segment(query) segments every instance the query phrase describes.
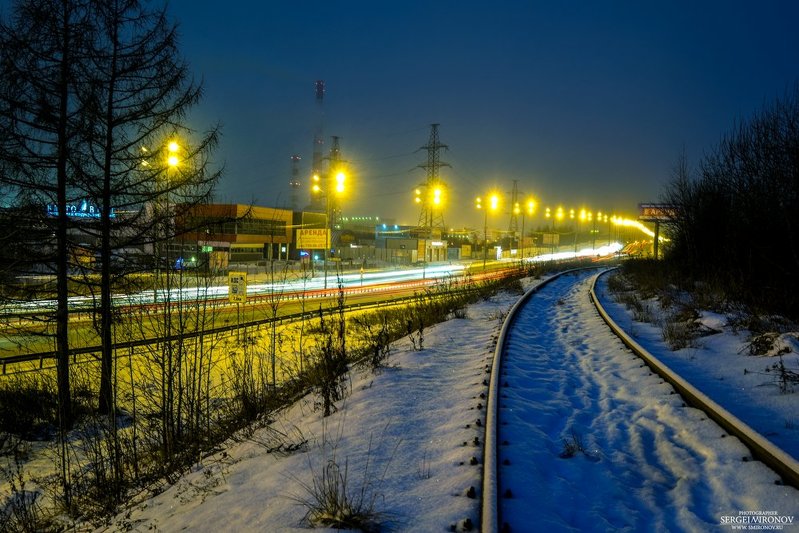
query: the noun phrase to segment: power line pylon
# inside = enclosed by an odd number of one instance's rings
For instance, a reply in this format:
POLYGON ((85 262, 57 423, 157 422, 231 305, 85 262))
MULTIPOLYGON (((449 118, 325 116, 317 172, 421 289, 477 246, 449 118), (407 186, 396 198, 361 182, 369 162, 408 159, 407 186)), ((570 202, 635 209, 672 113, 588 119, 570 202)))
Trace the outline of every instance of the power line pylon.
POLYGON ((444 191, 446 187, 440 176, 440 167, 452 167, 449 164, 440 160, 440 149, 448 150, 448 146, 439 142, 438 128, 439 124, 431 124, 431 132, 427 145, 421 147, 420 150, 427 150, 427 162, 417 166, 426 170, 426 180, 417 191, 417 202, 421 207, 418 226, 423 235, 432 237, 434 233, 441 234, 445 228, 443 214, 444 191))

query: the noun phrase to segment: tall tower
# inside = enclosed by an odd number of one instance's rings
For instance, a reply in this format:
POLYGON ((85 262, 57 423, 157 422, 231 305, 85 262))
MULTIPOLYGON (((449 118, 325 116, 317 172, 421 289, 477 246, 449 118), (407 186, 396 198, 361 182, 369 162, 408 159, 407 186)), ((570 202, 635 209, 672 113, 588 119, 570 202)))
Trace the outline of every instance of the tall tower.
POLYGON ((295 154, 291 156, 291 177, 289 182, 291 206, 292 211, 297 212, 299 208, 299 198, 298 196, 301 183, 299 179, 299 164, 301 157, 295 154))
MULTIPOLYGON (((324 141, 323 140, 323 126, 324 120, 323 105, 325 90, 325 84, 324 80, 317 80, 315 83, 315 94, 317 119, 316 130, 314 136, 313 155, 312 159, 311 178, 312 187, 319 184, 322 174, 322 163, 323 157, 322 153, 324 141)), ((311 208, 318 211, 324 209, 320 196, 312 188, 310 191, 310 202, 311 208)))
POLYGON ((444 194, 446 186, 440 177, 440 168, 445 166, 450 168, 449 164, 440 160, 440 152, 442 148, 446 150, 448 146, 439 142, 438 128, 439 124, 431 124, 431 132, 427 145, 421 147, 420 150, 427 150, 427 163, 423 163, 417 166, 426 170, 426 180, 416 191, 416 201, 421 207, 418 226, 421 234, 427 237, 438 238, 445 229, 443 215, 444 194))

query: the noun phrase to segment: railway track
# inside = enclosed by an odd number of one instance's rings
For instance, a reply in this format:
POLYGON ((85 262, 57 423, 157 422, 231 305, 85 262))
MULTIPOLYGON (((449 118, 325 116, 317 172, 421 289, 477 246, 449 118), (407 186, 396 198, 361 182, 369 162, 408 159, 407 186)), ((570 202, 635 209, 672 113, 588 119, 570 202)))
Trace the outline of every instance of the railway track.
POLYGON ((594 292, 595 270, 577 270, 551 278, 522 297, 505 320, 495 352, 487 402, 482 513, 482 532, 581 530, 706 530, 724 523, 725 517, 758 505, 762 511, 799 510, 799 464, 660 363, 615 324, 601 306, 594 292))

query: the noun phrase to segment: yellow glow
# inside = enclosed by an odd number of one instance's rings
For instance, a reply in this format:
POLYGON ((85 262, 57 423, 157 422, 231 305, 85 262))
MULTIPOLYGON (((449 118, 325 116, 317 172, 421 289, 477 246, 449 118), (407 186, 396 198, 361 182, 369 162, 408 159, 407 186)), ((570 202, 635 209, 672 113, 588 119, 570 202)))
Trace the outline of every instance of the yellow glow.
POLYGON ((575 217, 575 211, 574 209, 570 209, 570 219, 574 219, 575 217))
POLYGON ((167 147, 168 153, 166 161, 168 166, 173 168, 178 166, 180 162, 180 157, 179 159, 178 153, 180 149, 180 145, 176 141, 172 140, 167 143, 167 147))
POLYGON ((558 207, 556 213, 556 217, 558 220, 562 220, 564 217, 564 211, 562 207, 558 207))
MULTIPOLYGON (((648 236, 654 238, 654 232, 645 226, 644 224, 637 220, 626 219, 620 216, 615 218, 614 224, 618 225, 637 229, 648 236)), ((667 242, 670 240, 659 234, 659 240, 662 242, 667 242)))
POLYGON ((517 202, 514 204, 513 213, 518 215, 521 212, 519 203, 517 202))
POLYGON ((530 216, 531 215, 533 214, 536 206, 536 204, 534 200, 531 199, 527 201, 527 212, 530 216))
POLYGON ((312 187, 312 191, 316 193, 320 192, 321 190, 320 186, 318 184, 314 184, 312 187))
POLYGON ((436 187, 433 192, 433 204, 436 205, 440 205, 442 192, 441 188, 437 187, 436 187))
POLYGON ((345 189, 345 183, 346 177, 344 172, 340 171, 335 175, 336 185, 335 191, 339 194, 343 193, 345 189))
POLYGON ((421 203, 421 198, 417 196, 416 198, 415 196, 415 203, 421 203))
POLYGON ((482 209, 482 198, 480 197, 476 197, 475 202, 475 203, 477 209, 482 209))
POLYGON ((320 177, 319 175, 315 173, 312 177, 312 178, 314 182, 318 182, 320 181, 320 177))
POLYGON ((492 211, 497 209, 498 207, 499 199, 498 195, 494 194, 492 194, 490 198, 490 208, 492 211))
POLYGON ((548 206, 545 210, 545 218, 550 218, 551 214, 551 211, 549 207, 548 206))
POLYGON ((421 194, 421 190, 418 188, 415 189, 415 194, 416 196, 420 196, 421 194))
POLYGON ((585 221, 587 218, 586 210, 585 209, 581 209, 579 214, 579 218, 581 221, 585 221))

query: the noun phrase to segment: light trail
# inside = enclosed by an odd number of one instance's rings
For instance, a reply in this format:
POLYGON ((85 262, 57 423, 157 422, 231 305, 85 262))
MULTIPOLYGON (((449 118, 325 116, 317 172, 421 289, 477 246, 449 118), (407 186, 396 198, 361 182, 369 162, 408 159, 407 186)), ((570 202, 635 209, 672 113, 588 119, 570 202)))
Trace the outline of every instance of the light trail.
MULTIPOLYGON (((438 280, 460 275, 466 266, 458 264, 452 264, 391 271, 360 272, 343 274, 333 277, 336 281, 333 291, 340 284, 342 288, 346 288, 404 282, 416 280, 438 280)), ((187 302, 208 299, 223 299, 228 297, 228 284, 203 287, 198 286, 170 289, 148 290, 130 294, 114 294, 112 298, 115 306, 153 305, 168 300, 175 302, 187 302)), ((292 280, 283 280, 273 283, 256 281, 247 285, 247 296, 257 296, 320 290, 324 288, 324 276, 316 276, 311 278, 298 277, 292 280)), ((24 311, 51 312, 56 310, 56 299, 48 299, 7 304, 0 309, 4 313, 18 313, 24 311)), ((70 310, 92 310, 95 306, 95 299, 91 297, 77 296, 68 298, 70 310)), ((254 278, 261 278, 263 274, 255 274, 254 278)), ((281 277, 285 275, 282 271, 275 276, 281 277)))

